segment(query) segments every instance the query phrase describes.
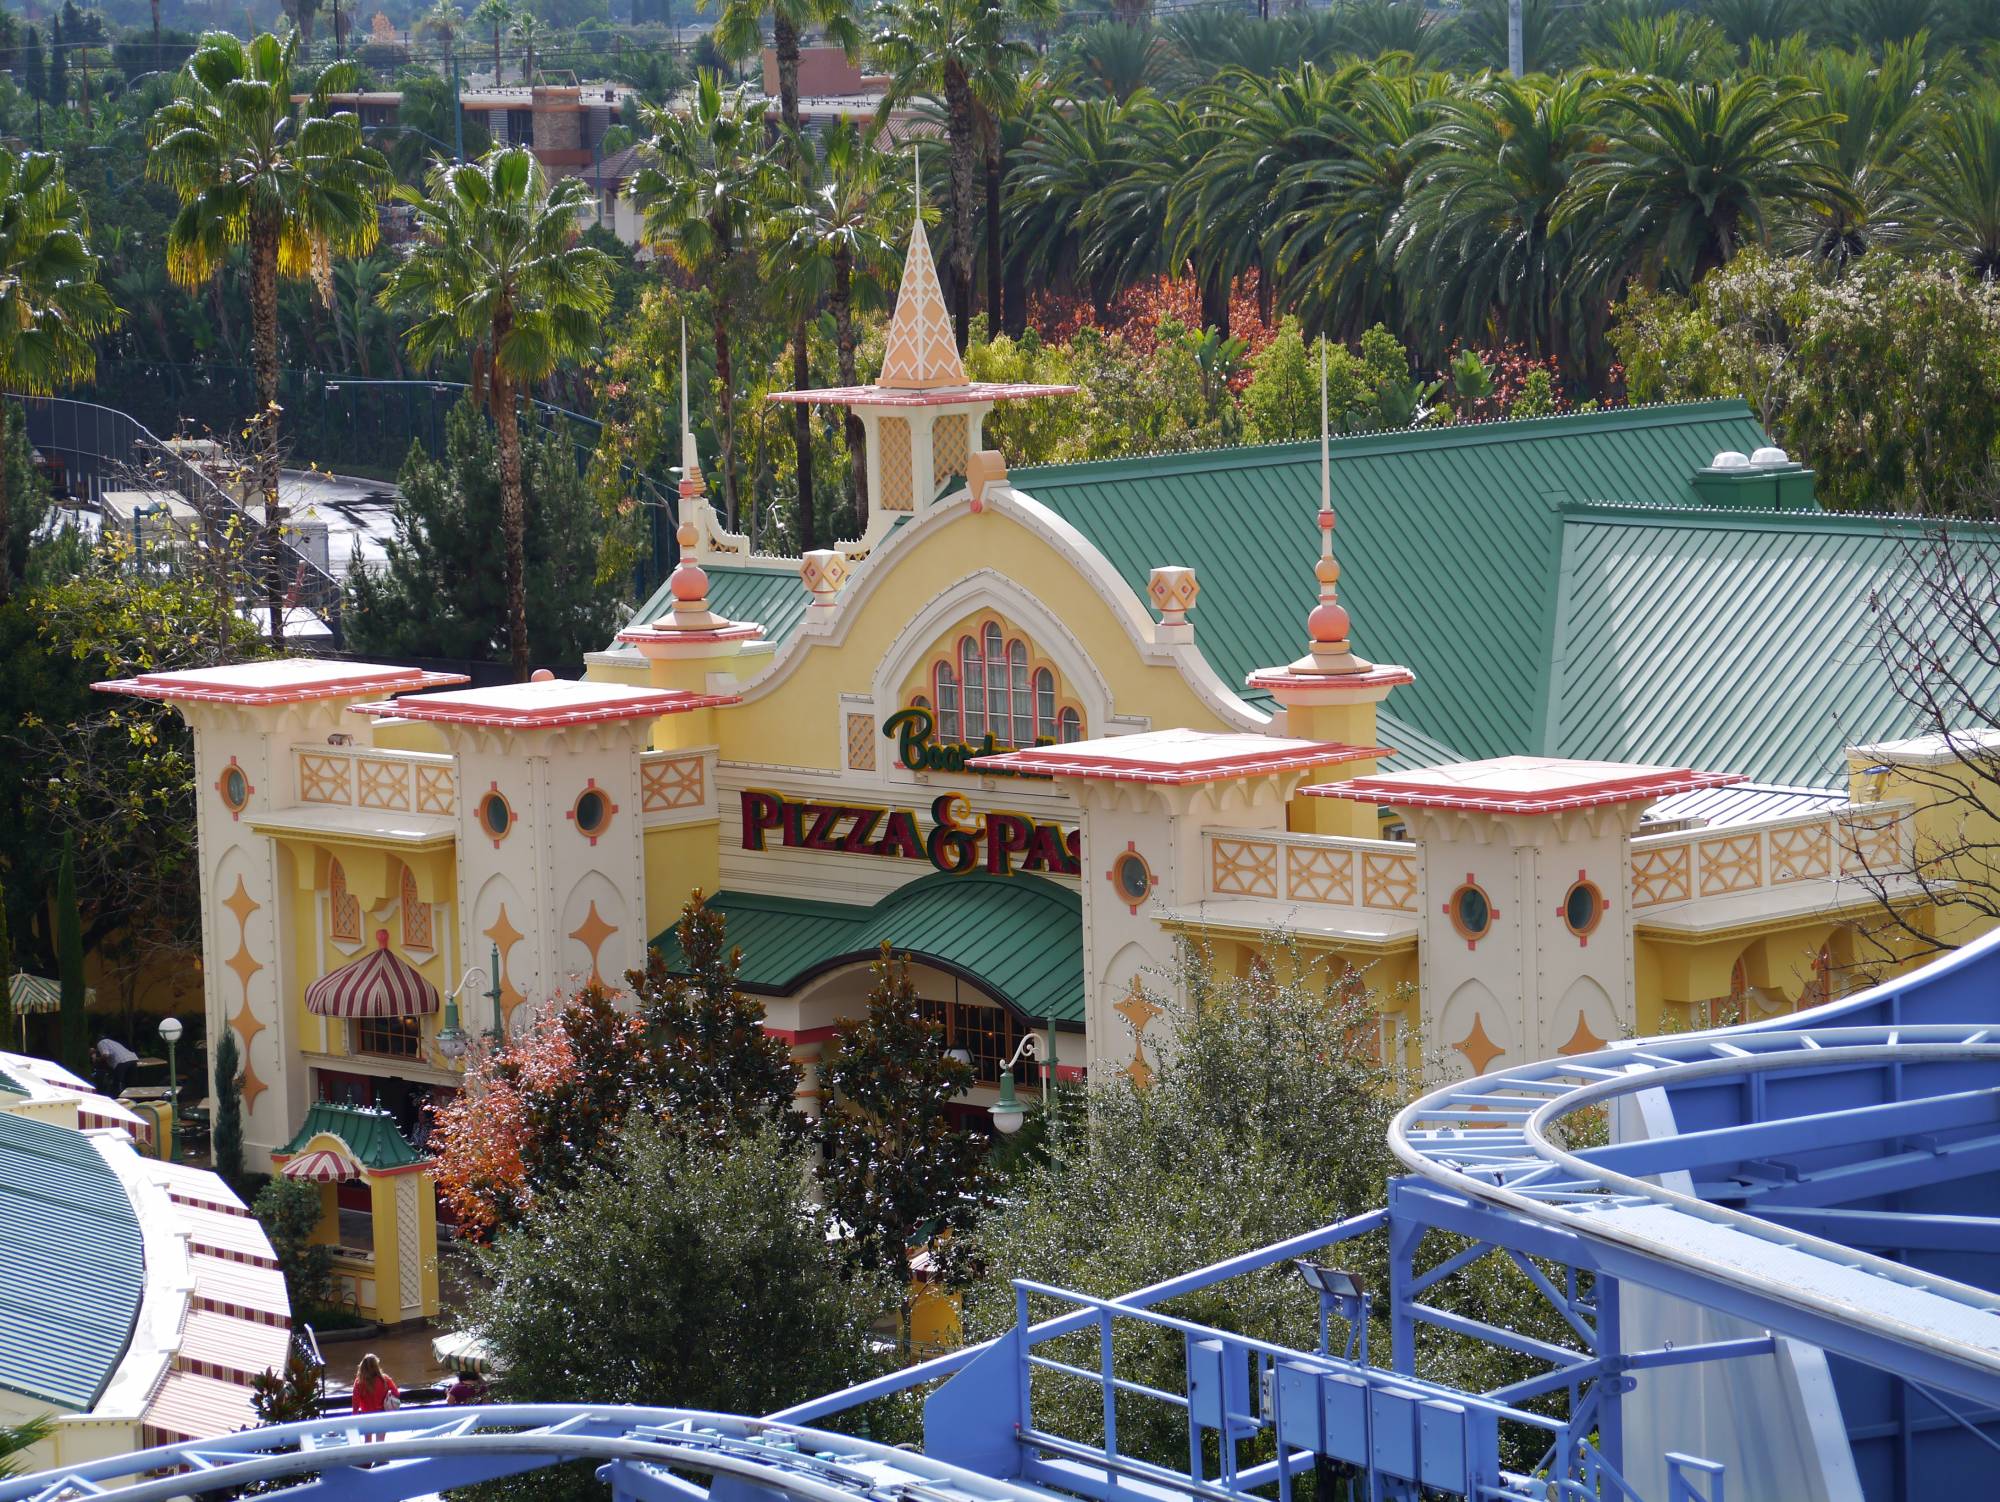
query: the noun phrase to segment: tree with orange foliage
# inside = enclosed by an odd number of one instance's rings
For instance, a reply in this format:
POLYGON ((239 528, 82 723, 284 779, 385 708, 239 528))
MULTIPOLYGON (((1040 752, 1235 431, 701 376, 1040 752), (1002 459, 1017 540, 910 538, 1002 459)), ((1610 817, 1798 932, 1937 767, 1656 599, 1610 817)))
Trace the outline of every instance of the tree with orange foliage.
POLYGON ((784 1142, 796 1141, 805 1124, 790 1110, 799 1075, 784 1042, 764 1029, 764 1007, 737 987, 742 955, 727 944, 725 920, 696 892, 685 907, 678 928, 682 972, 671 975, 657 951, 626 979, 638 999, 637 1011, 623 1011, 600 985, 568 997, 510 1046, 476 1061, 467 1073, 465 1090, 439 1111, 433 1136, 438 1194, 465 1230, 482 1235, 519 1223, 541 1199, 575 1184, 585 1172, 610 1160, 619 1131, 637 1116, 655 1120, 668 1135, 722 1148, 740 1136, 773 1128, 784 1142))

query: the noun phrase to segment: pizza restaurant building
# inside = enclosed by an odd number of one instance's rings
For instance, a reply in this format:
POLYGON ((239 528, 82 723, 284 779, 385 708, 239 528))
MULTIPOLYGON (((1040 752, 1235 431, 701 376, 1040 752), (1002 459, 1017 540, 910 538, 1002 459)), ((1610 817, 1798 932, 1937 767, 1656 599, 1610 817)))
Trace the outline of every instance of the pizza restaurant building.
MULTIPOLYGON (((1461 758, 1396 713, 1434 669, 1462 677, 1464 661, 1370 662, 1368 619, 1349 617, 1331 501, 1341 469, 1290 450, 1266 500, 1284 526, 1264 533, 1201 495, 1133 486, 1130 470, 1080 465, 1058 506, 983 443, 995 403, 1065 392, 968 383, 918 230, 877 385, 789 395, 851 407, 868 433, 866 535, 800 559, 760 556, 720 525, 686 438, 678 569, 584 677, 477 690, 405 668, 304 659, 142 677, 101 687, 173 703, 195 727, 210 1037, 231 1026, 242 1048, 249 1150, 284 1155, 321 1101, 390 1109, 458 1084, 468 1033, 519 1032, 548 998, 592 980, 617 988, 653 944, 675 961, 674 922, 695 889, 719 906, 770 1021, 806 1067, 803 1109, 818 1108, 812 1066, 839 1019, 858 1012, 881 944, 910 954, 923 997, 982 1081, 965 1104, 976 1109, 1028 1034, 1052 1038, 1060 1072, 1148 1078, 1184 1000, 1174 976, 1184 940, 1217 971, 1355 963, 1380 1003, 1382 1047, 1423 1041, 1459 1070, 1573 1050, 1669 1022, 1790 1009, 1836 990, 1876 899, 1859 878, 1895 869, 1925 813, 1915 750, 1858 749, 1848 788, 1771 787, 1692 760, 1513 754, 1461 758), (395 985, 322 984, 364 963, 396 974, 395 985)), ((1574 429, 1512 424, 1521 443, 1553 442, 1574 429)), ((420 1139, 420 1106, 397 1124, 420 1139)))

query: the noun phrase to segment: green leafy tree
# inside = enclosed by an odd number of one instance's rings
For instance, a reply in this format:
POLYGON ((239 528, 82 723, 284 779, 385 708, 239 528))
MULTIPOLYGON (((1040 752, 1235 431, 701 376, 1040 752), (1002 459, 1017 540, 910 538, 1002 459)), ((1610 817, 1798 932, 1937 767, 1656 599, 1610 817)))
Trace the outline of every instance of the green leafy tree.
MULTIPOLYGON (((435 458, 414 444, 400 475, 394 535, 379 568, 355 568, 348 579, 348 626, 355 650, 387 655, 506 661, 508 638, 495 627, 510 616, 505 574, 493 568, 496 540, 504 545, 506 506, 499 440, 475 398, 468 396, 446 418, 443 452, 435 458)), ((561 431, 527 435, 521 442, 521 495, 527 634, 548 661, 575 663, 610 639, 620 620, 619 601, 601 586, 597 570, 607 531, 603 511, 578 472, 573 444, 561 431)))
MULTIPOLYGON (((90 379, 95 371, 95 339, 115 326, 120 311, 98 279, 99 263, 86 238, 83 206, 66 183, 60 160, 53 155, 0 151, 0 391, 40 396, 90 379)), ((11 463, 0 463, 0 603, 8 597, 15 575, 25 560, 26 538, 21 538, 18 555, 11 513, 11 463)))
POLYGON ((326 1368, 308 1360, 295 1341, 288 1344, 285 1364, 281 1370, 268 1370, 251 1378, 252 1406, 261 1426, 272 1426, 315 1419, 321 1415, 321 1384, 326 1368))
POLYGON ((820 1125, 822 1190, 829 1213, 847 1230, 853 1260, 864 1269, 898 1280, 907 1277, 906 1247, 915 1239, 971 1226, 987 1195, 986 1141, 953 1123, 950 1107, 975 1082, 971 1067, 945 1054, 940 1024, 927 1017, 911 977, 908 956, 896 956, 886 943, 876 964, 866 1017, 839 1023, 821 1068, 828 1099, 820 1125))
POLYGON ((0 1047, 11 1046, 17 1042, 15 1031, 15 1016, 11 992, 11 980, 13 973, 13 952, 4 872, 0 872, 0 1047))
POLYGON ((530 673, 525 542, 526 514, 516 397, 590 350, 610 301, 608 257, 577 241, 577 215, 590 198, 588 184, 575 177, 550 185, 532 152, 520 147, 495 148, 478 162, 434 168, 423 192, 400 186, 396 195, 416 208, 420 239, 389 279, 388 299, 416 316, 405 337, 412 354, 426 366, 445 356, 469 353, 485 380, 488 403, 498 432, 507 634, 512 665, 519 680, 530 673))
POLYGON ((460 1312, 500 1360, 495 1396, 504 1401, 646 1403, 739 1413, 766 1412, 872 1375, 868 1322, 895 1294, 866 1278, 852 1278, 813 1214, 805 1155, 766 1132, 721 1147, 671 1135, 652 1122, 635 1122, 619 1137, 609 1158, 472 1257, 483 1291, 460 1312))
POLYGON ((388 148, 388 157, 397 181, 420 185, 433 164, 451 154, 461 137, 466 155, 475 159, 484 155, 491 147, 491 135, 477 115, 456 120, 453 114, 459 110, 458 95, 451 80, 426 72, 406 79, 396 117, 399 128, 388 148))
POLYGON ((1635 293, 1620 307, 1610 337, 1637 402, 1737 395, 1749 401, 1783 446, 1813 465, 1820 500, 1839 507, 1989 514, 1994 504, 1994 455, 2000 451, 2000 284, 1973 279, 1951 262, 1910 262, 1870 253, 1830 282, 1804 263, 1747 255, 1705 279, 1692 298, 1635 293))
MULTIPOLYGON (((1257 442, 1288 442, 1316 437, 1320 429, 1321 340, 1308 345, 1295 318, 1284 318, 1277 335, 1250 363, 1251 376, 1243 395, 1251 436, 1257 442)), ((1342 431, 1374 425, 1376 377, 1366 364, 1344 346, 1327 346, 1326 354, 1329 424, 1342 431)))
POLYGON ((974 180, 981 161, 981 113, 1011 97, 1020 73, 1033 57, 1032 49, 1013 34, 1016 27, 1054 21, 1057 8, 1053 0, 889 0, 878 12, 882 27, 871 43, 871 52, 889 78, 877 116, 880 123, 897 107, 924 98, 942 105, 949 148, 951 219, 950 256, 956 338, 962 351, 969 338, 980 191, 974 180))
POLYGON ((735 447, 736 376, 731 335, 739 313, 756 294, 757 234, 784 181, 780 163, 765 144, 765 104, 736 91, 725 100, 718 75, 704 70, 686 108, 648 108, 641 115, 647 138, 633 192, 644 208, 644 235, 707 291, 719 408, 716 424, 725 523, 737 526, 740 500, 735 447))
POLYGON ((81 913, 76 890, 74 848, 66 840, 61 854, 56 891, 57 958, 60 989, 60 1023, 62 1062, 71 1071, 88 1078, 90 1072, 91 1044, 88 1033, 81 913))
POLYGON ((60 109, 67 109, 70 94, 69 75, 69 51, 65 41, 62 19, 59 14, 50 16, 50 49, 47 73, 47 101, 60 109))
POLYGON ((281 1176, 271 1178, 258 1192, 251 1210, 267 1235, 286 1284, 290 1306, 300 1315, 327 1305, 332 1289, 331 1248, 312 1239, 323 1217, 322 1185, 281 1176))
POLYGON ((231 1185, 241 1184, 245 1177, 241 1079, 241 1058, 234 1028, 225 1024, 214 1051, 213 1074, 216 1102, 212 1148, 216 1171, 231 1185))
POLYGON ((417 18, 413 29, 417 34, 437 37, 443 49, 446 77, 456 78, 455 51, 457 41, 466 24, 466 18, 453 0, 434 0, 433 4, 417 18))
POLYGON ((293 72, 300 37, 263 34, 246 43, 227 33, 208 32, 176 81, 176 97, 153 115, 146 172, 173 187, 181 203, 167 234, 167 266, 175 281, 192 292, 208 283, 238 245, 248 249, 256 406, 250 425, 265 516, 267 589, 272 640, 282 642, 287 570, 278 545, 284 517, 279 497, 278 284, 280 277, 312 277, 323 297, 330 294, 332 257, 369 251, 379 237, 375 197, 389 175, 383 155, 364 144, 358 116, 331 108, 331 94, 360 84, 359 67, 343 61, 324 68, 307 91, 293 72))
POLYGON ((658 950, 650 950, 646 969, 627 974, 649 1040, 655 1050, 660 1092, 653 1106, 670 1132, 714 1144, 768 1130, 781 1140, 798 1136, 805 1120, 792 1109, 800 1072, 783 1040, 766 1029, 764 1004, 740 990, 741 951, 727 944, 726 920, 696 892, 684 907, 676 929, 685 974, 669 974, 658 950))

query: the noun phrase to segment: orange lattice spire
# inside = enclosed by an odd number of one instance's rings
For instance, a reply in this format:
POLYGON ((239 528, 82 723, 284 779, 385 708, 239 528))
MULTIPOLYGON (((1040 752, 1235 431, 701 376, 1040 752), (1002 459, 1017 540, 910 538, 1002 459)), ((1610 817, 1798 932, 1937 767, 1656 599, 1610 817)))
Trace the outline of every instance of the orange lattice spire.
POLYGON ((895 309, 886 336, 884 364, 877 384, 893 390, 930 390, 967 385, 967 379, 955 341, 951 316, 945 304, 921 214, 920 166, 917 208, 895 309))

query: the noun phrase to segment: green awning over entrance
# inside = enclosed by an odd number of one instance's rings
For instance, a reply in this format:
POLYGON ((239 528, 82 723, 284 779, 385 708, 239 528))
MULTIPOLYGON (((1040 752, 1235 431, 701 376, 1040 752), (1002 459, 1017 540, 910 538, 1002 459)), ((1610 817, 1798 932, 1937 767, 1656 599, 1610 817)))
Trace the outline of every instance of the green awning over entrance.
MULTIPOLYGON (((753 991, 787 994, 813 975, 839 965, 873 958, 882 943, 958 974, 1012 1006, 1029 1021, 1082 1022, 1084 990, 1080 894, 1051 882, 1027 875, 1003 877, 975 873, 957 876, 938 874, 908 884, 872 906, 856 906, 729 891, 718 893, 709 904, 727 919, 727 940, 743 952, 742 985, 753 991)), ((683 962, 674 928, 654 940, 671 971, 683 962)))

